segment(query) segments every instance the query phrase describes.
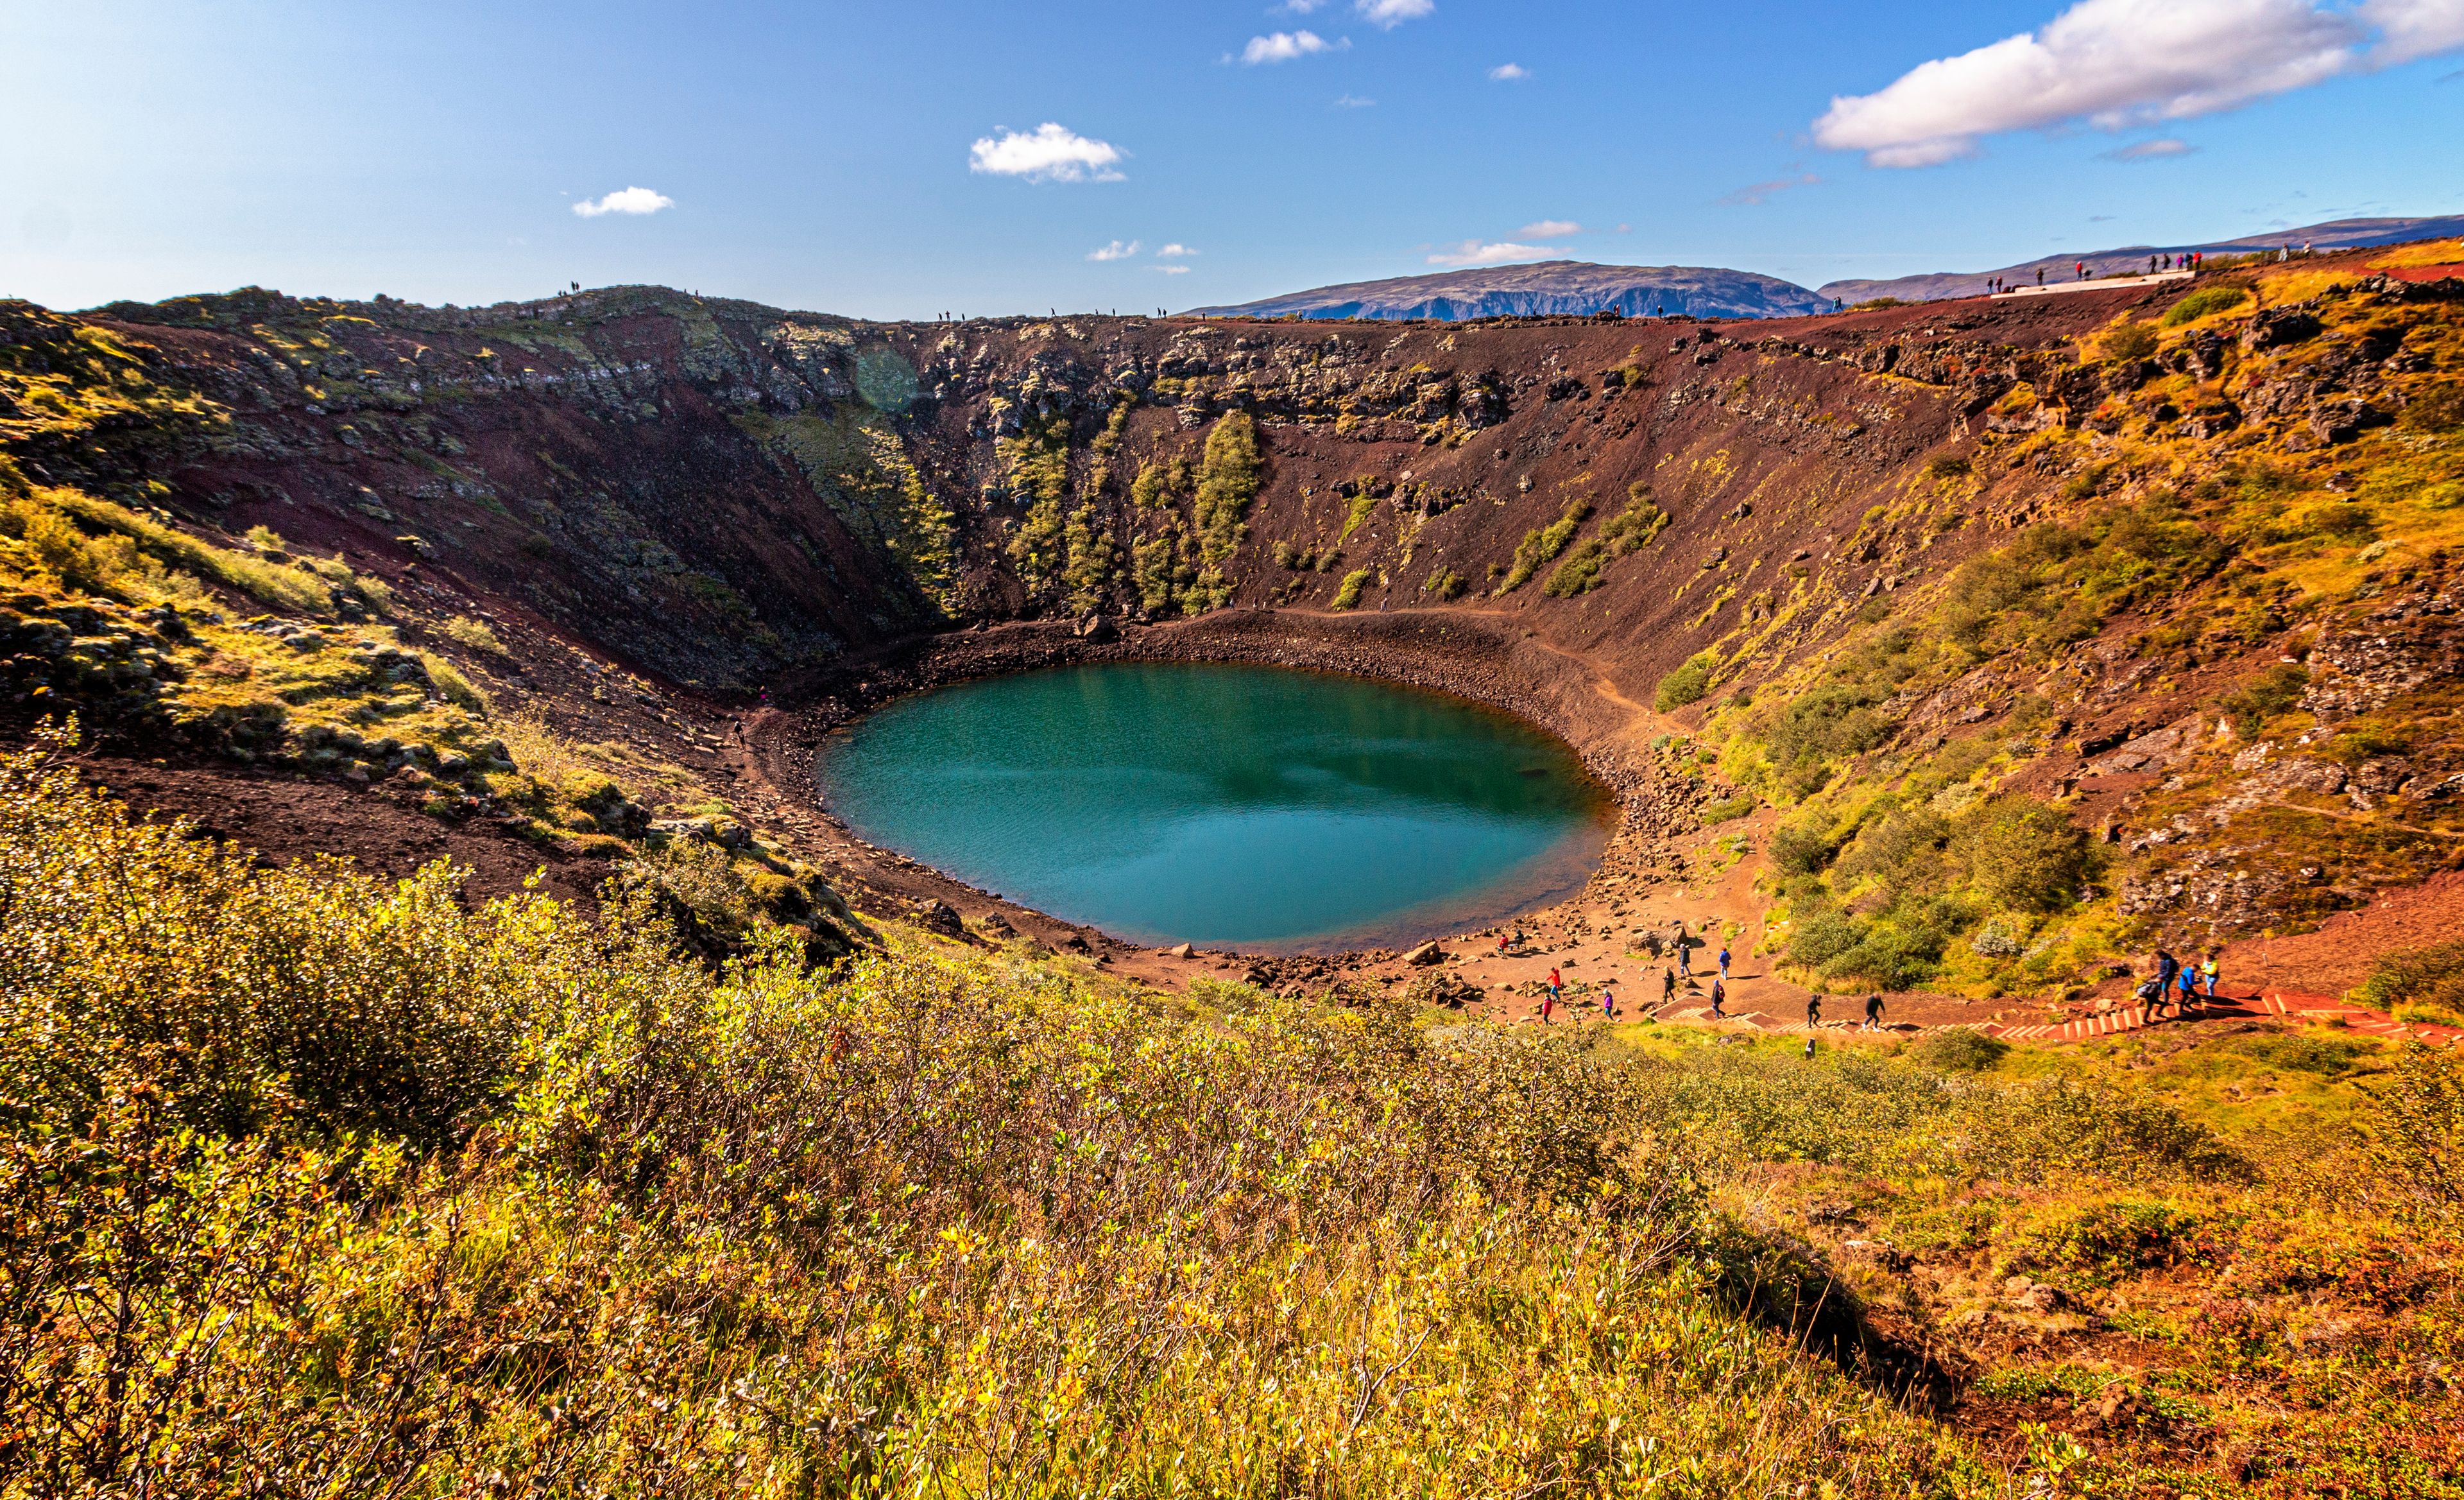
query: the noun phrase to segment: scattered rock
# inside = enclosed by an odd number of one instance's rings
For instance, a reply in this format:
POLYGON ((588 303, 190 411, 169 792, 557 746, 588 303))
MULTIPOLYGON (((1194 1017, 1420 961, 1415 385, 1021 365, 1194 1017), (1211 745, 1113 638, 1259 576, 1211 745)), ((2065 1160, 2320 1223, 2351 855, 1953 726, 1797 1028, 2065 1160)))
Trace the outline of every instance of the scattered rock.
POLYGON ((913 918, 918 925, 945 937, 963 938, 967 936, 960 915, 953 908, 936 898, 928 898, 913 908, 913 918))
POLYGON ((1418 966, 1427 966, 1443 962, 1450 956, 1433 939, 1410 950, 1402 956, 1402 962, 1418 966))

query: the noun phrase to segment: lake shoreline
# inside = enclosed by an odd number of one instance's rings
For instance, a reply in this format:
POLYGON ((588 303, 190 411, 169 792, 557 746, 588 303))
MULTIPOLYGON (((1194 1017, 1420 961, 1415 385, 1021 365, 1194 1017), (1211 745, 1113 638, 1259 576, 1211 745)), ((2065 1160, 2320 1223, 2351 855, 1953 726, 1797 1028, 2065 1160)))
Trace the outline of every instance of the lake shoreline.
MULTIPOLYGON (((823 737, 897 697, 954 683, 1058 667, 1109 662, 1238 663, 1332 673, 1435 692, 1507 715, 1565 743, 1615 802, 1614 822, 1597 867, 1579 889, 1558 900, 1544 898, 1504 919, 1579 925, 1601 918, 1652 885, 1683 880, 1705 793, 1699 778, 1676 772, 1652 747, 1664 723, 1587 659, 1540 643, 1507 617, 1453 610, 1342 614, 1251 608, 1085 633, 1067 622, 1014 622, 915 637, 849 662, 774 683, 771 704, 740 718, 740 759, 747 789, 803 811, 824 865, 862 910, 903 915, 920 903, 939 900, 972 921, 994 915, 1047 947, 1084 950, 1115 972, 1179 988, 1191 973, 1227 970, 1269 987, 1399 978, 1394 947, 1297 955, 1221 949, 1179 960, 1007 900, 859 837, 825 807, 815 761, 823 737)), ((1466 935, 1430 930, 1422 938, 1442 940, 1466 935)))

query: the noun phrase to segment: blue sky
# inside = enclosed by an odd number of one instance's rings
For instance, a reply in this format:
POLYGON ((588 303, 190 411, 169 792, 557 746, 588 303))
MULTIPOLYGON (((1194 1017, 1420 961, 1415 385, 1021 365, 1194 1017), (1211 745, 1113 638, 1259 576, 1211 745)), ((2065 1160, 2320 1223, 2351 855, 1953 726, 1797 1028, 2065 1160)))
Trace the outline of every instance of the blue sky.
POLYGON ((2231 236, 2337 216, 2464 212, 2464 0, 1981 0, 1969 4, 1643 4, 1591 0, 1050 0, 1050 4, 549 5, 0 0, 0 292, 64 307, 263 283, 292 292, 475 303, 583 285, 639 281, 869 317, 1197 305, 1519 255, 1734 266, 1803 281, 1991 266, 2059 250, 2231 236))

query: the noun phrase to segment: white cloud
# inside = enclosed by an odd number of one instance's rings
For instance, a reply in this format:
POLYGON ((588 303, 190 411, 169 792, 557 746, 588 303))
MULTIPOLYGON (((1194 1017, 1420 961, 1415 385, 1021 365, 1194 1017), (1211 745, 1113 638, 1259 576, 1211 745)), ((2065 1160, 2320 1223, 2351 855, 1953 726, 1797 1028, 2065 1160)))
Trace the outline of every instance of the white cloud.
POLYGON ((1022 177, 1034 182, 1118 181, 1123 179, 1115 165, 1127 154, 1108 143, 1082 137, 1054 122, 1046 122, 1031 133, 1012 131, 977 140, 971 146, 969 165, 972 172, 1022 177))
POLYGON ((1348 38, 1330 43, 1312 32, 1303 30, 1292 33, 1280 32, 1251 38, 1240 57, 1244 65, 1286 62, 1309 55, 1342 50, 1350 45, 1348 38))
POLYGON ((1875 94, 1837 98, 1814 125, 1815 140, 1828 148, 1863 151, 1870 165, 1886 167, 1928 166, 1974 153, 1982 137, 2005 131, 2046 128, 2080 121, 2108 130, 2218 112, 2327 80, 2464 47, 2464 0, 2367 0, 2356 10, 2330 9, 2312 0, 2079 0, 2045 26, 1954 56, 1925 62, 1875 94))
POLYGON ((1338 97, 1333 102, 1335 108, 1362 108, 1373 107, 1376 101, 1373 99, 1354 96, 1348 93, 1338 97))
POLYGON ((1551 258, 1564 254, 1563 249, 1507 242, 1484 244, 1476 240, 1467 240, 1456 246, 1430 254, 1427 258, 1429 264, 1461 267, 1483 267, 1551 258))
POLYGON ((1158 265, 1148 268, 1162 274, 1173 276, 1187 274, 1191 268, 1185 265, 1158 265))
POLYGON ((1134 240, 1125 242, 1115 238, 1107 245, 1089 253, 1087 257, 1089 261, 1106 262, 1131 258, 1138 254, 1141 242, 1134 240))
POLYGON ((1530 77, 1529 71, 1518 64, 1509 62, 1491 69, 1486 76, 1492 80, 1501 81, 1517 81, 1526 79, 1530 77))
POLYGON ((2364 19, 2381 30, 2383 39, 2373 57, 2379 65, 2390 66, 2464 47, 2464 4, 2456 0, 2367 0, 2359 11, 2364 19))
POLYGON ((1355 0, 1355 11, 1365 20, 1390 30, 1407 20, 1424 18, 1434 12, 1436 0, 1355 0))
POLYGON ((608 193, 600 199, 578 202, 572 205, 572 211, 579 216, 595 217, 612 213, 631 215, 646 215, 674 207, 673 200, 654 190, 639 187, 630 187, 608 193))
POLYGON ((1161 247, 1155 253, 1156 257, 1165 259, 1194 257, 1201 254, 1195 249, 1174 241, 1161 247))
POLYGON ((1309 14, 1320 9, 1326 4, 1328 0, 1284 0, 1284 3, 1272 9, 1291 14, 1309 14))
POLYGON ((1583 226, 1576 222, 1549 219, 1528 224, 1515 232, 1528 239, 1550 239, 1569 237, 1583 232, 1583 226))
POLYGON ((2177 157, 2194 153, 2197 148, 2178 139, 2163 138, 2140 142, 2101 154, 2104 160, 2125 163, 2177 157))

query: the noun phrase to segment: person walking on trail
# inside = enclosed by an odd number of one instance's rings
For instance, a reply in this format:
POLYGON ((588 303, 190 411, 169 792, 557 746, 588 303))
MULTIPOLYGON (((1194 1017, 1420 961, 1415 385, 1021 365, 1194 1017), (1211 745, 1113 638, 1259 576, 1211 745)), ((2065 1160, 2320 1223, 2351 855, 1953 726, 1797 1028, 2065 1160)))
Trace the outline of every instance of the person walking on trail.
POLYGON ((1721 978, 1725 982, 1729 977, 1731 955, 1725 943, 1718 957, 1718 962, 1721 978))
POLYGON ((1549 1004, 1551 1008, 1562 999, 1562 983, 1558 969, 1552 966, 1546 981, 1549 997, 1549 1004))
POLYGON ((1616 1017, 1616 1000, 1613 988, 1604 985, 1601 994, 1602 1011, 1604 1020, 1614 1021, 1616 1017))
POLYGON ((1677 979, 1673 970, 1664 968, 1662 976, 1662 1006, 1673 1004, 1677 987, 1677 979))
POLYGON ((2152 1004, 2150 1008, 2151 1016, 2165 1005, 2175 979, 2182 967, 2178 960, 2167 950, 2159 949, 2155 955, 2157 972, 2152 1004))
POLYGON ((2039 289, 2044 285, 2045 269, 2041 266, 2035 269, 2035 278, 2039 289))
POLYGON ((1557 997, 1556 988, 1552 985, 1545 989, 1541 1008, 1541 1019, 1545 1025, 1551 1024, 1552 1013, 1557 997))
POLYGON ((2205 1003, 2211 1004, 2216 1001, 2216 985, 2219 976, 2218 955, 2211 949, 2199 966, 2199 974, 2203 986, 2205 1003))
POLYGON ((1881 995, 1878 992, 1868 996, 1864 1004, 1864 1021, 1862 1030, 1877 1030, 1881 1028, 1884 1004, 1881 995))
POLYGON ((1725 993, 1725 985, 1715 980, 1711 992, 1710 1013, 1714 1018, 1727 1019, 1724 1008, 1725 993))
POLYGON ((1690 946, 1683 932, 1682 925, 1677 940, 1678 974, 1681 978, 1690 982, 1690 946))
POLYGON ((2176 1016, 2187 1017, 2197 1006, 2199 971, 2194 965, 2185 964, 2177 977, 2178 992, 2176 1016))
POLYGON ((1818 1027, 1821 1024, 1821 998, 1818 993, 1809 997, 1807 1004, 1807 1025, 1810 1031, 1818 1027))

